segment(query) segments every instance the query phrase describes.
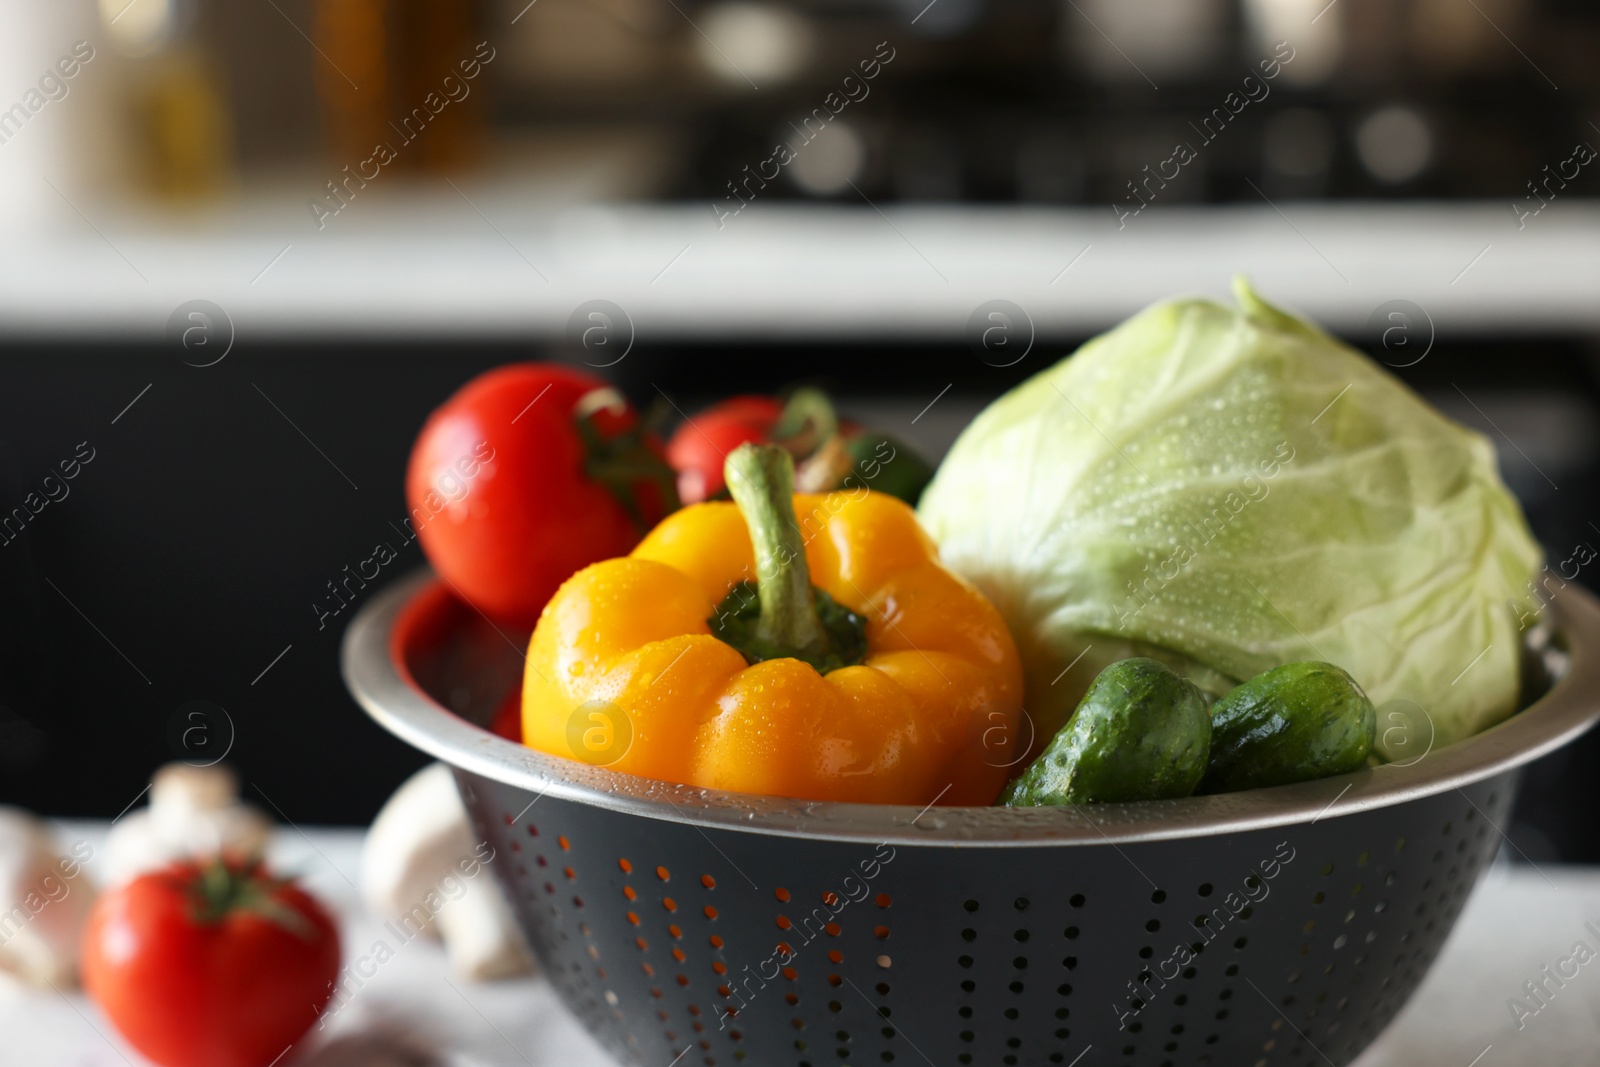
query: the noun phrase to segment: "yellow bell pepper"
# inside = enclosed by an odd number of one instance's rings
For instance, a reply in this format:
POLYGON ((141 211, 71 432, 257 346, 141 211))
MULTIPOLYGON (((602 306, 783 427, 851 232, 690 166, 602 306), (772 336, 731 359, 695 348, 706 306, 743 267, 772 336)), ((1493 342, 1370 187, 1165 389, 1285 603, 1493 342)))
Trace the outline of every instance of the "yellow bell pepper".
POLYGON ((990 804, 1031 740, 1017 737, 1023 684, 1018 654, 999 614, 980 593, 937 563, 936 549, 904 502, 865 490, 794 496, 792 461, 780 447, 744 445, 725 465, 734 502, 702 502, 667 517, 629 556, 593 564, 568 580, 545 607, 530 644, 523 693, 524 742, 536 749, 641 776, 702 787, 816 800, 892 803, 990 804))

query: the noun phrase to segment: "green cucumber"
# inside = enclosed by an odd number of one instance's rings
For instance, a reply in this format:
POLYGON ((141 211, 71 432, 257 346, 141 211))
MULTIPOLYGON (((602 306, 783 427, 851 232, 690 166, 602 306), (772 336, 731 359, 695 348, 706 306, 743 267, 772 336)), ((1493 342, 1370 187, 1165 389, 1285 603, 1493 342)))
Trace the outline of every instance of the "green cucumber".
POLYGON ((1311 661, 1286 664, 1249 679, 1218 700, 1211 708, 1212 736, 1209 767, 1198 791, 1216 793, 1273 786, 1322 778, 1364 767, 1376 736, 1376 712, 1363 691, 1350 675, 1333 664, 1311 661))
POLYGON ((1190 794, 1206 772, 1212 723, 1199 688, 1152 658, 1131 658, 1109 665, 1095 679, 1070 718, 1036 760, 1002 792, 999 804, 1014 806, 1069 805, 1182 797, 1190 794))

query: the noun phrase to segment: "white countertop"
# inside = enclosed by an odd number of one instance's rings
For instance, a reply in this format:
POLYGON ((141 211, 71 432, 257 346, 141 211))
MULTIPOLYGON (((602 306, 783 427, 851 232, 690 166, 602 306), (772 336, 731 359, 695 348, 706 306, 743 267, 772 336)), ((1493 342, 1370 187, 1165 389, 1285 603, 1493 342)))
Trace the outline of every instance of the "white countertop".
POLYGON ((454 187, 392 186, 374 190, 318 229, 304 201, 319 189, 292 181, 241 198, 160 217, 84 202, 42 228, 0 238, 0 334, 157 340, 177 306, 201 298, 223 307, 241 337, 557 337, 579 304, 602 298, 622 306, 643 341, 728 338, 958 340, 977 305, 1001 297, 1023 307, 1042 337, 1077 338, 1105 328, 1153 301, 1184 292, 1226 296, 1231 275, 1248 273, 1265 296, 1348 335, 1362 329, 1378 305, 1401 298, 1423 307, 1441 333, 1600 333, 1600 204, 1579 198, 1559 201, 1520 228, 1509 203, 1265 203, 1210 207, 1156 205, 1120 223, 1109 205, 1069 208, 758 202, 720 226, 709 204, 553 204, 503 182, 459 180, 454 187))
MULTIPOLYGON (((1568 954, 1578 938, 1593 941, 1583 924, 1600 920, 1600 868, 1547 866, 1539 869, 1501 865, 1492 868, 1476 891, 1436 965, 1409 1005, 1355 1067, 1588 1067, 1600 1059, 1600 975, 1585 968, 1519 1031, 1506 1004, 1544 966, 1568 954)), ((475 985, 450 978, 440 946, 420 939, 405 945, 307 1047, 296 1067, 387 1067, 396 1061, 370 1056, 370 1044, 409 1030, 429 1042, 448 1067, 616 1067, 561 1006, 549 984, 538 978, 475 985)), ((147 1067, 146 1061, 120 1043, 98 1010, 80 994, 69 994, 0 992, 0 1063, 22 1067, 147 1067)), ((380 936, 380 925, 357 902, 361 831, 280 829, 272 856, 278 868, 300 872, 310 888, 339 915, 347 955, 363 952, 380 936)), ((86 839, 99 850, 105 824, 71 823, 60 827, 64 845, 86 839)))

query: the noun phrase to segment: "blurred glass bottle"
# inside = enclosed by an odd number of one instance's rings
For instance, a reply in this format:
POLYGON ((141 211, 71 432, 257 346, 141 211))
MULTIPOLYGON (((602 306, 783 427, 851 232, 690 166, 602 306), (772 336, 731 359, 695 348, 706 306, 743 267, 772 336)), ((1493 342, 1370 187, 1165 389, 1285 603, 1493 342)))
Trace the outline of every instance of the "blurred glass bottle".
POLYGON ((316 68, 317 91, 322 104, 329 150, 336 166, 370 157, 378 145, 388 145, 395 154, 394 166, 408 170, 438 171, 455 169, 479 156, 484 140, 483 82, 479 81, 460 100, 450 97, 444 84, 447 76, 461 82, 460 63, 473 60, 483 20, 476 0, 314 0, 313 40, 328 62, 316 68), (394 124, 420 109, 429 117, 424 130, 401 129, 394 124), (428 98, 450 100, 436 113, 425 108, 428 98))
POLYGON ((232 126, 212 57, 201 31, 201 10, 197 0, 98 0, 102 29, 122 59, 116 66, 125 116, 123 138, 135 163, 132 185, 162 199, 187 202, 216 194, 228 186, 233 178, 232 126))
POLYGON ((89 77, 64 78, 65 70, 82 74, 82 58, 95 52, 88 40, 94 36, 93 14, 80 3, 65 2, 42 4, 35 0, 0 0, 0 73, 4 73, 4 97, 0 99, 0 235, 49 231, 65 223, 82 225, 71 204, 80 194, 85 169, 72 121, 80 115, 89 77))

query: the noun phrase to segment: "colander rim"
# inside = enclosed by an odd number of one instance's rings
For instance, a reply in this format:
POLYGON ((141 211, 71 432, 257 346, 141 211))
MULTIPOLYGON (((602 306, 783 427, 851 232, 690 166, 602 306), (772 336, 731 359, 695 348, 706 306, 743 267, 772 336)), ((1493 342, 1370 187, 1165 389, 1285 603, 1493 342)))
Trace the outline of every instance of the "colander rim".
POLYGON ((534 798, 518 819, 546 796, 667 822, 771 835, 904 846, 1087 846, 1162 841, 1289 826, 1407 803, 1511 771, 1575 739, 1600 719, 1600 600, 1573 584, 1562 588, 1550 602, 1551 617, 1571 659, 1565 674, 1546 694, 1512 717, 1469 738, 1428 752, 1414 763, 1384 765, 1329 778, 1266 789, 1174 800, 1028 809, 849 804, 751 795, 663 783, 546 754, 500 737, 454 714, 421 688, 402 659, 402 638, 430 603, 446 603, 432 572, 425 568, 392 583, 359 611, 347 628, 341 646, 341 671, 351 695, 380 726, 418 749, 461 770, 525 790, 534 798))

